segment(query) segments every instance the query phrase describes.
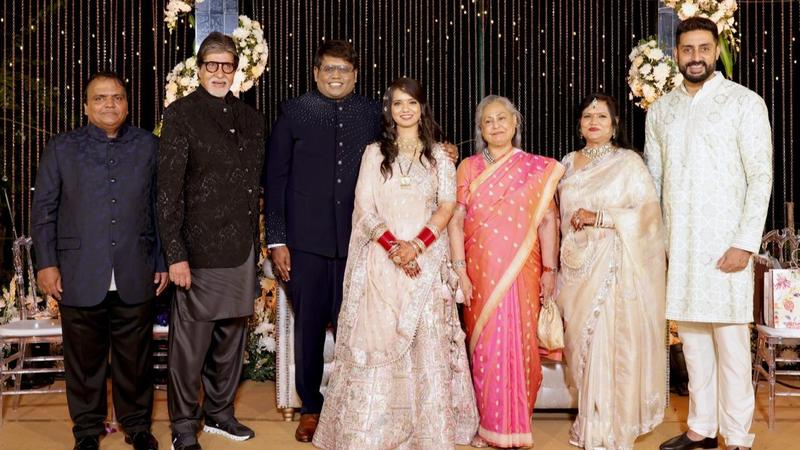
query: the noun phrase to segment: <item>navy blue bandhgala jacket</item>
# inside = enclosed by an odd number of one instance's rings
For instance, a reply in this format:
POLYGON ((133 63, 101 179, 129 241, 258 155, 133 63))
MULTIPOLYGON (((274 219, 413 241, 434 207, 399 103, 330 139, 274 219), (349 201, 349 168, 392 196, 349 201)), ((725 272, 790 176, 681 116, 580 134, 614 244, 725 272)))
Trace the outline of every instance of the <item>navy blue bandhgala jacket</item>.
POLYGON ((32 229, 37 269, 58 266, 62 280, 62 303, 67 306, 84 307, 95 306, 103 301, 109 289, 113 269, 117 290, 123 302, 130 304, 143 303, 155 296, 154 272, 166 272, 156 228, 155 203, 155 182, 158 139, 150 132, 124 124, 116 138, 110 139, 103 130, 91 124, 53 138, 40 159, 32 210, 32 229))
POLYGON ((355 191, 363 151, 368 144, 377 140, 380 130, 380 103, 354 94, 340 100, 328 99, 315 90, 299 97, 287 100, 281 106, 280 116, 274 124, 268 144, 264 178, 266 227, 268 244, 286 243, 290 248, 327 257, 346 257, 349 243, 355 191))

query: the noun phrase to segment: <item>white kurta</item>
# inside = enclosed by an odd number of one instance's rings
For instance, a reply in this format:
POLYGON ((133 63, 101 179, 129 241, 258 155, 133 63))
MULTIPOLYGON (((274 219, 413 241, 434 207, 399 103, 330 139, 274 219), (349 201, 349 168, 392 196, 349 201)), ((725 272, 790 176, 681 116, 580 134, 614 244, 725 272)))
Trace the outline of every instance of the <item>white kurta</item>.
POLYGON ((661 195, 668 242, 667 319, 682 321, 722 323, 747 323, 752 321, 753 285, 752 263, 743 271, 727 274, 716 269, 716 263, 730 246, 758 253, 772 188, 772 141, 767 109, 763 99, 754 92, 734 82, 725 79, 719 71, 694 96, 690 96, 683 85, 663 97, 653 104, 647 114, 645 154, 648 167, 661 195))

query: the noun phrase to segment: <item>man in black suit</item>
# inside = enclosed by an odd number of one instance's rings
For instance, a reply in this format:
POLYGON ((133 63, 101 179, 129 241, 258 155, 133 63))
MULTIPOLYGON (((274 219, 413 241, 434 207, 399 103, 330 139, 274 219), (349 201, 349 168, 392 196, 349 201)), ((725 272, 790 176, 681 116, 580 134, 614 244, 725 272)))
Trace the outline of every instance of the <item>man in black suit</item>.
POLYGON ((295 318, 294 334, 295 372, 296 389, 302 402, 301 417, 295 436, 298 441, 311 442, 323 401, 320 390, 323 368, 323 349, 327 323, 336 323, 342 299, 342 287, 351 227, 355 188, 364 147, 378 137, 380 126, 380 107, 378 102, 353 93, 358 73, 358 57, 352 45, 346 41, 331 40, 323 43, 315 53, 313 70, 317 89, 283 103, 269 140, 265 174, 265 209, 267 239, 276 272, 287 284, 295 318))
MULTIPOLYGON (((336 327, 342 299, 343 281, 350 237, 357 180, 364 148, 379 137, 381 114, 380 103, 354 93, 358 72, 358 56, 351 43, 339 40, 331 40, 323 42, 314 55, 313 74, 317 89, 284 102, 269 139, 264 181, 265 197, 266 236, 276 274, 286 283, 294 314, 295 387, 302 402, 300 423, 294 435, 298 441, 311 443, 323 402, 320 386, 323 373, 323 352, 326 330, 329 323, 336 327)), ((457 157, 457 149, 450 143, 444 146, 452 159, 457 157)))
POLYGON ((153 308, 152 299, 165 288, 169 280, 160 250, 155 217, 155 177, 158 140, 149 132, 124 124, 129 110, 125 83, 116 73, 102 72, 91 76, 85 88, 84 108, 90 124, 53 138, 40 160, 32 209, 32 233, 38 268, 37 279, 44 293, 60 301, 68 408, 74 424, 75 449, 97 449, 107 415, 106 380, 110 350, 114 408, 126 434, 126 441, 136 449, 158 449, 158 443, 150 432, 153 396, 151 375, 153 308))

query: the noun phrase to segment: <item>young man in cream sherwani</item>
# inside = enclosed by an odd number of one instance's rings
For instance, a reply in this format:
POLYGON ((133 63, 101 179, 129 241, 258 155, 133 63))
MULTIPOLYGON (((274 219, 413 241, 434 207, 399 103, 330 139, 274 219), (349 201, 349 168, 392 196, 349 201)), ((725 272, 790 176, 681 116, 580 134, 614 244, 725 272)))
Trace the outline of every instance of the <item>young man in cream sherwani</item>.
POLYGON ((675 56, 684 79, 681 85, 655 103, 647 113, 645 154, 649 169, 661 194, 665 222, 668 232, 669 264, 667 282, 667 318, 677 321, 689 374, 690 400, 688 418, 689 431, 663 443, 660 450, 682 450, 700 448, 717 448, 717 433, 723 436, 728 449, 750 449, 755 438, 750 429, 754 408, 754 395, 751 380, 750 333, 748 323, 752 321, 753 279, 751 257, 759 248, 772 187, 772 155, 771 132, 765 102, 756 93, 723 77, 714 67, 720 53, 717 26, 708 19, 692 18, 680 23, 677 30, 675 56))

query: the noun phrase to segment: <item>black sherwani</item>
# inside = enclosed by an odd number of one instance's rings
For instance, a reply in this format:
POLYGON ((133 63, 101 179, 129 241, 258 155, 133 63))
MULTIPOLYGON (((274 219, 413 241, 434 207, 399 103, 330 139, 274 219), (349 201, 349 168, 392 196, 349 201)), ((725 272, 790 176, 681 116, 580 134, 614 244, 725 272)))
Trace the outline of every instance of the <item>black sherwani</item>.
POLYGON ((248 318, 252 313, 257 290, 256 262, 259 249, 258 210, 260 177, 264 154, 264 119, 259 113, 231 94, 223 98, 214 97, 200 86, 195 92, 173 103, 165 112, 158 162, 158 198, 160 231, 168 263, 189 262, 193 284, 189 290, 177 288, 170 316, 169 351, 168 405, 173 432, 191 434, 198 433, 201 416, 199 401, 201 382, 205 394, 202 409, 207 419, 222 423, 234 416, 233 402, 241 373, 248 318))

